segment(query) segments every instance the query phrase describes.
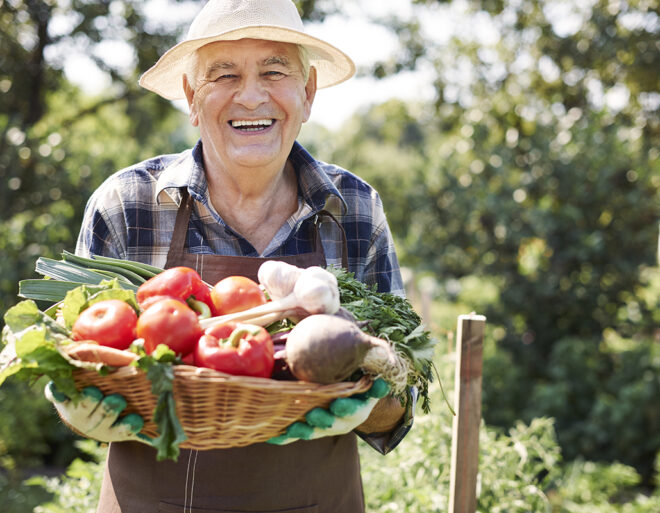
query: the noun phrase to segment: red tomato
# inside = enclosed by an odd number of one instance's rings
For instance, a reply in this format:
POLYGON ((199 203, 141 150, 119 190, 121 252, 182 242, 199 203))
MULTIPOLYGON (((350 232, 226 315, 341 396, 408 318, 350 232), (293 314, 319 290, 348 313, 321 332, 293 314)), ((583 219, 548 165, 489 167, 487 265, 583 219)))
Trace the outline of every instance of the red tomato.
POLYGON ((147 298, 139 304, 140 308, 144 311, 154 304, 165 299, 173 299, 178 301, 187 306, 188 306, 185 300, 176 297, 159 295, 157 296, 152 296, 147 298))
POLYGON ((196 313, 186 305, 177 299, 166 298, 154 303, 141 314, 137 322, 137 337, 144 339, 144 349, 150 355, 159 344, 165 344, 177 354, 186 355, 193 350, 202 332, 196 313))
POLYGON ((136 312, 129 304, 117 299, 109 299, 95 303, 80 313, 72 328, 72 339, 77 340, 92 340, 101 345, 122 350, 127 349, 136 337, 136 326, 138 319, 136 312))
POLYGON ((264 293, 256 282, 246 277, 240 276, 230 276, 217 282, 211 291, 211 297, 214 307, 214 311, 215 315, 223 315, 231 313, 243 311, 256 306, 266 303, 267 299, 264 293))
POLYGON ((189 296, 201 286, 201 279, 198 273, 193 269, 186 267, 173 267, 162 272, 153 277, 141 285, 138 289, 136 295, 137 300, 140 305, 147 299, 154 296, 166 296, 179 298, 185 301, 189 296))

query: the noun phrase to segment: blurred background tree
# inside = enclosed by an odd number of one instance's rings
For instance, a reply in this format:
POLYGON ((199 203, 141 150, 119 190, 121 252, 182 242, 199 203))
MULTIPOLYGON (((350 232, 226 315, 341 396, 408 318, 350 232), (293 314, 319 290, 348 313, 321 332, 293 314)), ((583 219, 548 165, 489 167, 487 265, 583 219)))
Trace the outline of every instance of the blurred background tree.
MULTIPOLYGON (((113 171, 157 153, 179 151, 187 146, 186 116, 155 95, 146 93, 137 86, 137 76, 176 40, 180 27, 164 27, 147 21, 142 1, 102 1, 0 0, 0 90, 2 97, 0 113, 0 200, 2 207, 0 218, 0 309, 3 313, 17 301, 18 280, 34 276, 35 261, 39 256, 58 257, 62 250, 74 248, 85 203, 93 190, 113 171), (98 74, 104 86, 99 93, 88 95, 68 79, 65 69, 76 58, 85 58, 95 65, 85 68, 98 74), (128 55, 129 59, 113 59, 119 53, 128 55)), ((45 466, 64 467, 77 453, 72 443, 74 436, 54 416, 39 387, 30 388, 9 381, 0 390, 0 456, 4 480, 8 489, 18 488, 22 470, 45 466)), ((11 511, 11 504, 0 499, 5 511, 11 511)))
POLYGON ((363 110, 342 132, 335 146, 320 144, 315 148, 330 161, 339 162, 371 181, 383 195, 403 263, 419 274, 430 273, 446 297, 455 298, 463 278, 479 276, 490 292, 476 297, 470 306, 487 315, 497 346, 484 371, 484 415, 487 422, 504 427, 542 415, 555 416, 558 437, 567 458, 617 459, 637 466, 648 480, 652 474, 654 457, 660 446, 660 415, 654 399, 660 391, 657 362, 660 315, 657 293, 648 298, 649 289, 657 290, 658 227, 660 222, 659 17, 658 2, 634 1, 556 2, 537 0, 467 2, 464 22, 450 40, 437 42, 423 13, 438 14, 447 1, 419 0, 415 17, 380 19, 400 36, 401 51, 361 72, 385 79, 403 71, 431 65, 435 72, 436 99, 432 105, 395 101, 363 110), (637 432, 638 443, 623 450, 620 442, 637 432), (615 344, 622 337, 636 342, 615 344), (635 394, 634 409, 627 394, 635 394))

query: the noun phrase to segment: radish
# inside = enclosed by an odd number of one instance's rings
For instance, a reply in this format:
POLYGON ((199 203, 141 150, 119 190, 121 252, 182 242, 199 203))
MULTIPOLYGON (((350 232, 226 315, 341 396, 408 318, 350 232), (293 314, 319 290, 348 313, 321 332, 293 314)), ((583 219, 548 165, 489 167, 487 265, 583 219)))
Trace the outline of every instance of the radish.
POLYGON ((408 383, 409 362, 396 352, 388 341, 370 335, 362 331, 355 323, 335 315, 317 314, 308 316, 297 324, 288 335, 286 343, 286 360, 294 376, 301 380, 324 384, 336 383, 348 378, 359 369, 374 377, 381 377, 390 384, 394 393, 402 392, 408 383))

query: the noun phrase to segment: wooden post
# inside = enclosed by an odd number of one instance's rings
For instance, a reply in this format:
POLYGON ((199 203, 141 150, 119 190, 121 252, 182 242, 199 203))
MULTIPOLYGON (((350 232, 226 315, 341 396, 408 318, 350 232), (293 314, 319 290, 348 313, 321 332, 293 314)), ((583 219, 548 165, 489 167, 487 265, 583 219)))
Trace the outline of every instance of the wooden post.
POLYGON ((479 431, 481 418, 482 363, 484 330, 486 317, 473 314, 459 316, 456 337, 456 370, 455 374, 456 414, 453 420, 452 451, 449 506, 449 513, 475 513, 476 509, 479 450, 479 431))

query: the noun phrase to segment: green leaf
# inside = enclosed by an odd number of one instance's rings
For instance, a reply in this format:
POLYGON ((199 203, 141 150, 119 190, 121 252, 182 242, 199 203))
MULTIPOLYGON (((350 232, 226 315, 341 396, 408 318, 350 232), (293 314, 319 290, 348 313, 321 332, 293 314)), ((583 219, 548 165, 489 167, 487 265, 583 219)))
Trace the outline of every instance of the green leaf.
POLYGON ((177 416, 173 391, 174 374, 172 364, 177 358, 174 352, 166 346, 161 343, 151 355, 141 357, 137 363, 139 368, 145 371, 152 385, 152 393, 157 396, 157 403, 153 413, 153 419, 158 427, 159 436, 153 439, 151 443, 157 450, 157 457, 159 461, 166 459, 177 460, 180 452, 179 445, 188 438, 177 416))
POLYGON ((71 373, 74 368, 60 352, 58 346, 68 339, 68 331, 38 309, 35 303, 29 299, 19 303, 5 313, 5 327, 2 334, 5 347, 0 358, 0 386, 9 376, 14 376, 18 379, 29 381, 35 380, 44 375, 53 380, 61 391, 71 397, 78 395, 71 373))
POLYGON ((378 293, 375 287, 371 287, 355 279, 354 274, 344 269, 330 266, 328 270, 336 276, 339 287, 341 305, 348 310, 360 321, 367 321, 367 325, 363 329, 373 335, 391 342, 394 348, 409 360, 413 369, 409 376, 409 384, 419 387, 422 409, 427 413, 430 409, 428 391, 428 385, 434 378, 433 355, 437 341, 421 323, 421 319, 407 299, 390 293, 378 293))
POLYGON ((70 328, 82 311, 97 302, 109 299, 117 299, 129 303, 136 311, 139 311, 135 294, 132 290, 127 290, 121 285, 117 279, 103 281, 98 285, 83 285, 69 291, 65 297, 61 307, 61 312, 66 326, 70 328))

